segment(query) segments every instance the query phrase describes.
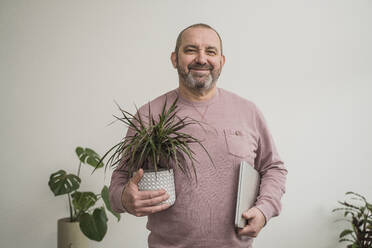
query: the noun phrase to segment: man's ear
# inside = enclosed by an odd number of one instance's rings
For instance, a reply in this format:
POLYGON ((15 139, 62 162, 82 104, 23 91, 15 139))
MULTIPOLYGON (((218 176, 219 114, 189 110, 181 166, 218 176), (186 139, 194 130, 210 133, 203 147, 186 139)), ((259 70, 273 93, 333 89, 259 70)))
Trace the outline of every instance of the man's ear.
POLYGON ((171 58, 170 56, 172 64, 174 68, 177 68, 177 54, 174 52, 171 53, 171 58))
POLYGON ((221 57, 221 68, 224 66, 225 62, 225 57, 223 54, 221 57))

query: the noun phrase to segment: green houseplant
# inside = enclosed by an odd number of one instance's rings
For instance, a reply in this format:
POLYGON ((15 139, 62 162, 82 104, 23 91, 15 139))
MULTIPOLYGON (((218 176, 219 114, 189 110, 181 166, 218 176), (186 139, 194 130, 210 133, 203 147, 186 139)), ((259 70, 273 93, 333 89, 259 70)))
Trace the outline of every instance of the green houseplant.
MULTIPOLYGON (((104 154, 100 162, 109 157, 106 166, 114 167, 124 158, 124 167, 128 172, 130 178, 133 173, 141 168, 144 169, 144 176, 139 184, 140 190, 157 189, 152 185, 147 185, 152 181, 162 177, 160 173, 169 174, 170 178, 165 180, 174 180, 173 175, 173 167, 177 168, 188 177, 191 178, 190 170, 186 163, 186 159, 189 160, 197 181, 195 165, 196 160, 194 156, 195 154, 189 144, 195 143, 201 146, 208 156, 214 166, 213 160, 200 140, 187 133, 181 132, 185 127, 191 125, 198 125, 202 126, 200 122, 189 117, 185 117, 181 118, 177 115, 179 110, 177 105, 178 97, 168 107, 166 98, 161 110, 156 119, 151 111, 150 104, 148 106, 148 113, 147 117, 142 117, 137 108, 137 114, 134 115, 124 110, 118 105, 122 117, 114 116, 118 121, 123 123, 133 131, 133 135, 128 135, 104 154), (147 180, 147 176, 152 177, 147 180)), ((167 181, 171 186, 170 190, 162 186, 158 187, 164 188, 171 194, 170 201, 165 201, 171 205, 175 202, 174 189, 174 183, 167 181)))
POLYGON ((346 248, 372 248, 372 204, 367 201, 365 197, 359 194, 352 192, 347 192, 346 195, 352 198, 343 202, 339 201, 338 202, 342 207, 334 209, 333 208, 333 212, 339 211, 343 212, 345 219, 340 219, 350 223, 350 228, 342 231, 339 236, 339 242, 347 242, 351 243, 346 248), (353 199, 353 202, 349 201, 353 199))
MULTIPOLYGON (((100 194, 96 194, 92 192, 84 192, 78 191, 81 183, 80 175, 80 171, 82 164, 86 164, 95 168, 95 169, 103 167, 104 165, 99 156, 94 150, 87 148, 77 147, 75 151, 79 159, 79 163, 77 175, 73 174, 68 174, 63 170, 59 170, 51 175, 48 184, 51 190, 55 196, 63 195, 67 195, 70 215, 68 219, 63 219, 67 222, 79 224, 81 232, 89 239, 97 241, 101 241, 104 237, 107 231, 107 218, 105 208, 109 211, 116 217, 119 222, 120 218, 120 215, 114 212, 111 208, 109 201, 109 193, 108 188, 105 184, 102 189, 100 194), (104 201, 104 206, 94 208, 95 204, 101 199, 104 201)), ((59 236, 59 246, 61 241, 59 236)))

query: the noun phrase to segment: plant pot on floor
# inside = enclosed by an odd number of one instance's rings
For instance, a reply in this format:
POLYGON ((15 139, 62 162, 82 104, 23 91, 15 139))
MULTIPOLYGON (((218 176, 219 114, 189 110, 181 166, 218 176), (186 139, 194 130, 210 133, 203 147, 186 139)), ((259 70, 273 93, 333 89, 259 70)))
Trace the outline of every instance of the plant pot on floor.
POLYGON ((63 218, 58 220, 58 248, 88 248, 88 243, 89 239, 82 233, 79 226, 79 222, 70 222, 70 218, 63 218))
POLYGON ((155 190, 164 189, 170 196, 167 200, 162 202, 161 204, 165 203, 170 205, 170 206, 174 204, 176 199, 175 191, 174 176, 173 169, 167 170, 168 169, 164 169, 160 170, 156 171, 158 172, 152 171, 146 171, 145 169, 143 176, 140 181, 138 185, 138 186, 141 191, 148 190, 155 190))

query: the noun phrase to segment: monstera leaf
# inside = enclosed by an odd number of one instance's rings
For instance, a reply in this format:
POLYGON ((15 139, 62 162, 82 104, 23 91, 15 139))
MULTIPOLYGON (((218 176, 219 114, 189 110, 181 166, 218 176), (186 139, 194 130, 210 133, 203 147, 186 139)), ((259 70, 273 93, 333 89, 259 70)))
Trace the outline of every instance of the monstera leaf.
POLYGON ((100 160, 100 156, 93 150, 89 148, 85 148, 85 149, 81 147, 77 147, 75 151, 81 162, 84 163, 88 164, 94 167, 95 168, 100 168, 104 166, 104 165, 101 161, 98 165, 98 163, 100 160))
POLYGON ((84 212, 88 210, 89 208, 95 204, 97 200, 97 196, 94 193, 90 192, 82 192, 76 191, 78 192, 75 192, 71 195, 73 200, 72 201, 73 205, 75 209, 79 210, 79 212, 84 212))
POLYGON ((51 174, 48 184, 51 190, 54 194, 56 196, 60 195, 67 194, 79 188, 80 186, 81 179, 77 176, 72 174, 67 174, 63 169, 51 174))
POLYGON ((93 212, 93 214, 84 213, 80 216, 79 221, 80 228, 81 230, 89 239, 97 241, 101 241, 105 235, 107 231, 107 222, 108 220, 105 211, 103 207, 99 208, 96 208, 93 212))
POLYGON ((108 211, 110 211, 118 220, 119 222, 120 220, 120 214, 117 213, 112 210, 109 200, 109 191, 107 186, 106 185, 102 188, 101 195, 101 196, 103 200, 108 211))

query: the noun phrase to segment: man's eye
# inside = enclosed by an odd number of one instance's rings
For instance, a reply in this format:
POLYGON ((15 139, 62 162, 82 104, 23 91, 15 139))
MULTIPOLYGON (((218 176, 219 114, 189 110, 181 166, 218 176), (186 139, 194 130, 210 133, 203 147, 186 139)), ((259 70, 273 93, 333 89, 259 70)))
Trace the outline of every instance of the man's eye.
POLYGON ((190 49, 186 49, 185 52, 194 52, 196 50, 190 49))
POLYGON ((207 51, 208 54, 212 55, 216 55, 216 52, 212 50, 213 51, 207 51))

